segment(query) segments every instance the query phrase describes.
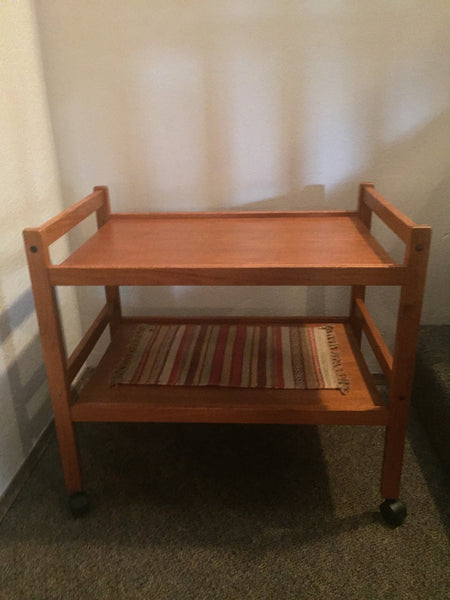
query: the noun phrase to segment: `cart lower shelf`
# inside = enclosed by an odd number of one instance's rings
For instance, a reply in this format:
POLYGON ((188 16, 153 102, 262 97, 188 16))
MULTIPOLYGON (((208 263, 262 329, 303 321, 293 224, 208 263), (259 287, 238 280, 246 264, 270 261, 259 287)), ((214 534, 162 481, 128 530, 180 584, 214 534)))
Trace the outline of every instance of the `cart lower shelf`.
MULTIPOLYGON (((259 389, 242 388, 142 385, 110 386, 111 376, 131 338, 137 325, 137 321, 124 319, 120 325, 103 357, 77 399, 70 407, 72 421, 170 422, 225 423, 324 424, 342 424, 387 425, 389 412, 379 395, 347 321, 332 322, 340 351, 343 367, 351 382, 351 389, 345 396, 338 390, 259 389)), ((291 323, 299 323, 294 318, 291 323)), ((214 318, 214 323, 221 322, 214 318)))

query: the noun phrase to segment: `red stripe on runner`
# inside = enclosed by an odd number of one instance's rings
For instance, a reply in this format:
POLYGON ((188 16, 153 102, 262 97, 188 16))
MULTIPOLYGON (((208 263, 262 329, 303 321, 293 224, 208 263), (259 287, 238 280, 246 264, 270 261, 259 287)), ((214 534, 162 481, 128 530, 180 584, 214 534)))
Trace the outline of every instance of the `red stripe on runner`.
POLYGON ((159 331, 159 327, 156 327, 153 333, 148 341, 146 346, 142 354, 142 357, 130 382, 132 385, 138 382, 147 360, 151 350, 154 342, 159 331))
POLYGON ((167 384, 171 385, 175 385, 177 381, 183 358, 184 350, 192 325, 186 325, 186 328, 181 340, 179 346, 172 370, 168 379, 167 384))
POLYGON ((315 369, 316 376, 318 383, 319 388, 324 386, 324 381, 322 377, 320 367, 320 363, 318 358, 317 349, 315 341, 313 329, 310 327, 307 328, 308 337, 310 344, 311 356, 312 356, 315 369))
POLYGON ((274 355, 274 375, 273 379, 275 383, 275 387, 280 388, 284 388, 283 366, 282 345, 281 332, 281 328, 278 326, 274 326, 273 331, 274 355))
POLYGON ((185 381, 183 385, 191 385, 196 372, 201 352, 205 338, 207 330, 207 325, 201 325, 199 335, 195 344, 188 373, 185 381))
POLYGON ((229 328, 227 325, 221 325, 220 328, 213 360, 211 373, 209 383, 209 385, 220 385, 221 374, 223 365, 223 359, 226 341, 228 336, 229 328))
POLYGON ((257 387, 264 387, 266 383, 266 350, 267 330, 267 326, 261 326, 260 329, 259 345, 258 350, 257 376, 257 387))

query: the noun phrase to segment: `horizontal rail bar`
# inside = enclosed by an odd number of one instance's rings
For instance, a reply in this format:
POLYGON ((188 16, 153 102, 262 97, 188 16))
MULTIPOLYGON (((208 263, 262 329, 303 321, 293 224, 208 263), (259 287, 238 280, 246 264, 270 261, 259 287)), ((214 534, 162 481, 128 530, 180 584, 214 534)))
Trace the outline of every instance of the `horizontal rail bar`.
POLYGON ((169 218, 177 219, 182 218, 182 219, 235 218, 264 218, 309 217, 354 217, 358 215, 357 211, 351 210, 327 210, 301 211, 280 210, 282 211, 256 211, 200 211, 166 212, 136 213, 126 212, 117 212, 111 213, 110 219, 171 219, 169 218))
POLYGON ((35 228, 27 228, 25 231, 33 230, 38 232, 41 236, 44 245, 48 246, 58 239, 94 212, 100 209, 105 203, 105 196, 102 189, 95 191, 61 213, 53 218, 45 222, 42 226, 35 228))
POLYGON ((286 325, 299 323, 342 323, 348 321, 348 316, 265 316, 258 317, 254 316, 222 316, 218 315, 210 316, 147 316, 131 316, 123 317, 121 322, 125 324, 130 323, 134 323, 183 324, 187 323, 192 324, 201 324, 206 323, 211 324, 215 323, 228 324, 286 324, 286 325))
POLYGON ((407 217, 384 198, 371 186, 367 186, 363 185, 362 201, 396 234, 405 242, 409 241, 412 229, 416 225, 413 221, 407 217))
POLYGON ((168 285, 245 285, 250 286, 288 285, 292 286, 313 285, 341 286, 348 285, 402 285, 408 281, 408 270, 401 265, 389 266, 351 266, 345 267, 327 266, 239 268, 215 267, 185 267, 150 268, 71 267, 54 265, 48 268, 51 285, 168 285))
POLYGON ((73 380, 79 371, 110 321, 111 312, 111 308, 107 303, 97 316, 67 361, 66 371, 69 382, 73 381, 73 380))
POLYGON ((392 376, 393 362, 393 357, 382 337, 380 332, 376 326, 363 300, 359 298, 356 301, 356 306, 362 318, 362 328, 381 367, 386 378, 390 381, 392 376))

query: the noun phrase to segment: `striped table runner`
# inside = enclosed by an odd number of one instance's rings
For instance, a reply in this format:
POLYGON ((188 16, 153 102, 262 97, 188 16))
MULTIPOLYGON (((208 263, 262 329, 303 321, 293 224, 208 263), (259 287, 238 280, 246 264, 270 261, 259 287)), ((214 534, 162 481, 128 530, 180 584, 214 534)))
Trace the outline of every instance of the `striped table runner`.
POLYGON ((151 325, 143 324, 138 326, 121 362, 113 373, 110 384, 200 386, 222 386, 251 388, 304 389, 339 389, 345 394, 349 388, 349 381, 343 371, 333 326, 230 325, 194 324, 151 325))

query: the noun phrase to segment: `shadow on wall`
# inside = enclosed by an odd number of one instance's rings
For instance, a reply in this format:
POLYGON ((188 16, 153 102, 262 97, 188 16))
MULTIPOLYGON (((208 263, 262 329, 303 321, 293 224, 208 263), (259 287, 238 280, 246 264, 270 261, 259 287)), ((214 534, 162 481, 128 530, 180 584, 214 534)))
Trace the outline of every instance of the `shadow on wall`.
MULTIPOLYGON (((20 332, 20 328, 27 329, 26 321, 34 314, 34 304, 31 290, 27 289, 23 294, 0 315, 0 342, 6 365, 5 371, 0 375, 0 393, 2 398, 11 398, 12 404, 11 421, 15 423, 13 430, 18 432, 24 457, 28 455, 37 439, 51 418, 51 412, 46 383, 46 374, 43 362, 39 336, 35 324, 36 334, 31 337, 27 335, 27 345, 21 350, 17 350, 14 339, 20 332)), ((8 406, 3 408, 3 420, 8 418, 8 406)))

